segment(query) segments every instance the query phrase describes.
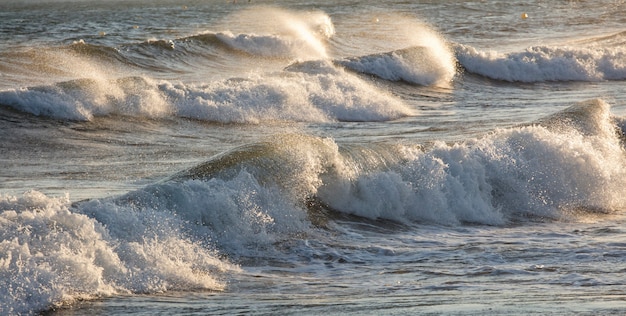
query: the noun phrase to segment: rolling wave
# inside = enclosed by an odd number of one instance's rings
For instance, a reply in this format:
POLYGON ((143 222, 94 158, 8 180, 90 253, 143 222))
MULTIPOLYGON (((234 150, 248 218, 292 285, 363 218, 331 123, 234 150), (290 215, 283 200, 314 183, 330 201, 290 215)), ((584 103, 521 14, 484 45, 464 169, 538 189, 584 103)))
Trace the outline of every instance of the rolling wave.
POLYGON ((573 41, 574 44, 579 45, 593 45, 600 46, 617 47, 622 46, 626 44, 626 31, 622 31, 620 32, 614 33, 597 36, 577 40, 573 41))
POLYGON ((223 80, 199 85, 154 80, 142 77, 131 77, 116 79, 83 79, 36 87, 13 89, 0 92, 0 103, 31 114, 63 119, 84 121, 107 115, 120 115, 153 118, 181 117, 223 123, 246 123, 255 124, 265 121, 292 121, 315 122, 346 121, 385 121, 414 114, 411 110, 399 99, 340 69, 327 65, 311 73, 291 71, 281 74, 255 78, 223 80))
MULTIPOLYGON (((610 113, 610 105, 597 99, 582 102, 533 124, 497 131, 481 138, 454 144, 436 143, 431 147, 387 145, 363 146, 336 144, 333 140, 301 135, 283 135, 266 142, 248 145, 212 158, 205 163, 180 173, 150 189, 147 196, 179 196, 164 189, 192 183, 252 181, 254 194, 268 194, 258 200, 284 205, 281 212, 301 214, 289 227, 301 227, 308 222, 305 211, 311 200, 331 211, 374 219, 387 219, 409 224, 414 221, 450 225, 469 223, 493 225, 501 225, 533 219, 568 220, 589 212, 609 213, 624 208, 626 201, 621 194, 626 166, 622 131, 610 113)), ((270 211, 268 206, 258 205, 253 209, 270 211)), ((139 200, 150 200, 142 190, 139 200)), ((277 214, 263 213, 273 218, 277 214)))
POLYGON ((458 61, 467 72, 493 79, 516 82, 579 81, 626 80, 626 51, 623 46, 611 47, 589 47, 585 48, 541 46, 531 47, 523 52, 503 54, 494 52, 481 51, 467 45, 456 45, 456 54, 458 61))
POLYGON ((25 71, 30 71, 29 81, 37 80, 44 82, 68 80, 89 77, 94 70, 116 74, 112 77, 126 76, 150 71, 152 76, 189 74, 197 72, 199 67, 211 71, 221 72, 223 66, 238 69, 236 65, 241 64, 240 69, 248 69, 248 64, 254 65, 270 59, 283 60, 298 60, 327 59, 326 41, 334 35, 334 27, 329 16, 321 12, 298 13, 274 8, 257 8, 252 12, 246 11, 237 13, 238 17, 245 18, 246 14, 253 15, 262 13, 272 18, 272 24, 267 22, 251 25, 237 32, 226 30, 220 32, 206 31, 191 35, 168 39, 167 38, 151 39, 142 42, 124 43, 114 46, 92 43, 87 39, 76 39, 66 45, 28 48, 0 53, 0 67, 7 82, 19 82, 25 71))
POLYGON ((142 43, 124 45, 120 50, 140 53, 161 60, 161 54, 180 50, 191 57, 197 54, 207 57, 207 52, 213 55, 216 50, 222 52, 225 48, 229 53, 233 51, 244 53, 255 57, 272 58, 307 59, 323 59, 327 58, 326 46, 325 42, 335 34, 334 26, 329 16, 322 12, 311 12, 303 13, 268 7, 259 6, 251 10, 244 10, 236 13, 229 18, 237 21, 234 25, 244 25, 243 30, 235 31, 228 30, 222 31, 207 31, 197 34, 169 40, 152 40, 142 43), (259 15, 265 16, 264 22, 257 19, 259 15))
POLYGON ((450 226, 470 224, 493 225, 523 224, 529 221, 569 221, 623 209, 626 205, 623 191, 626 168, 620 121, 610 116, 610 106, 602 100, 590 100, 572 106, 535 124, 495 131, 481 138, 454 144, 437 143, 427 148, 403 145, 339 145, 331 139, 290 134, 235 149, 159 182, 120 196, 71 203, 67 197, 52 198, 35 191, 16 196, 0 196, 0 296, 9 313, 26 313, 77 299, 132 292, 156 292, 192 288, 219 290, 224 288, 223 276, 240 271, 225 258, 281 256, 281 244, 301 238, 318 238, 319 226, 332 230, 333 214, 347 214, 375 220, 390 220, 408 225, 415 222, 450 226))
POLYGON ((431 221, 442 224, 473 223, 499 225, 528 218, 565 218, 579 210, 609 212, 623 208, 625 201, 620 194, 625 164, 623 145, 609 112, 609 105, 600 100, 593 100, 576 105, 539 125, 501 130, 483 138, 453 145, 439 143, 427 151, 415 153, 394 170, 360 175, 355 181, 330 185, 328 191, 321 189, 318 195, 335 209, 370 218, 384 218, 402 221, 410 220, 431 221))
MULTIPOLYGON (((352 57, 337 61, 336 63, 356 72, 374 75, 385 80, 396 81, 403 81, 424 86, 448 86, 453 79, 456 73, 455 59, 435 54, 435 51, 427 47, 411 47, 390 52, 359 57, 352 57)), ((452 57, 452 53, 448 56, 452 57)))
MULTIPOLYGON (((589 45, 582 47, 569 47, 537 46, 531 47, 522 52, 506 53, 499 53, 491 51, 481 51, 473 47, 461 44, 455 44, 455 53, 441 54, 447 50, 447 44, 443 41, 437 50, 427 46, 417 46, 364 56, 349 57, 335 60, 336 64, 357 72, 374 75, 386 80, 407 82, 426 86, 449 84, 456 75, 456 62, 467 72, 493 79, 514 82, 585 81, 622 80, 626 79, 626 53, 622 45, 589 45)), ((325 52, 314 52, 300 41, 276 35, 234 34, 230 32, 206 33, 169 41, 163 40, 127 45, 119 49, 77 42, 66 48, 74 54, 122 65, 129 65, 156 71, 180 71, 194 64, 194 60, 213 58, 237 52, 260 58, 319 60, 328 59, 325 52)), ((620 34, 600 39, 602 43, 621 39, 620 34)))
POLYGON ((197 67, 193 60, 216 58, 220 54, 216 49, 241 50, 256 56, 292 56, 294 47, 302 47, 277 36, 234 35, 230 33, 205 33, 173 41, 149 41, 117 49, 80 42, 73 43, 64 49, 71 51, 71 67, 66 67, 67 77, 82 77, 51 84, 0 91, 0 104, 31 114, 71 120, 91 120, 98 116, 113 115, 124 115, 150 118, 181 117, 224 123, 257 123, 267 121, 292 121, 315 122, 344 121, 387 121, 416 114, 398 98, 355 75, 350 72, 372 74, 387 80, 399 80, 422 85, 449 85, 456 72, 454 59, 435 55, 432 47, 414 47, 380 54, 330 61, 322 59, 295 62, 285 68, 283 72, 251 76, 245 79, 234 78, 197 84, 152 79, 146 76, 128 76, 129 70, 116 70, 106 66, 112 63, 120 67, 132 66, 158 72, 175 73, 197 67))
MULTIPOLYGON (((112 204, 172 211, 181 216, 193 208, 201 212, 225 212, 216 210, 202 211, 207 205, 220 204, 219 208, 229 208, 228 212, 241 212, 249 206, 267 219, 297 213, 301 215, 289 227, 302 227, 307 225, 304 209, 312 198, 334 211, 375 219, 380 218, 406 222, 416 221, 452 225, 467 223, 499 225, 530 218, 563 218, 575 210, 600 210, 607 212, 622 208, 626 202, 620 193, 626 165, 623 143, 623 131, 610 113, 610 106, 602 100, 588 100, 529 125, 500 130, 480 138, 454 144, 436 143, 430 147, 390 145, 339 145, 331 139, 302 135, 280 135, 264 142, 247 145, 213 157, 203 164, 178 173, 163 181, 107 202, 112 204), (254 198, 256 202, 241 198, 240 193, 254 198), (220 190, 239 197, 226 197, 220 190), (263 214, 267 212, 287 212, 283 214, 263 214)), ((212 227, 221 226, 203 219, 214 215, 195 213, 193 222, 202 222, 212 227)))

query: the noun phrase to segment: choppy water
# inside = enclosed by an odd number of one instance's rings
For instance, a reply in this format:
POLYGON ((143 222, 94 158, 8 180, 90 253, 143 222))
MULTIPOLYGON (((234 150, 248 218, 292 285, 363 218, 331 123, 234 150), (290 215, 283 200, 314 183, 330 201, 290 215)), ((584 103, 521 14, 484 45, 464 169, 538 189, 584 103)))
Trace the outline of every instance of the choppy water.
POLYGON ((626 94, 626 4, 622 1, 435 1, 419 3, 400 1, 186 1, 32 1, 0 3, 0 314, 23 315, 45 312, 56 315, 253 314, 619 314, 626 310, 625 126, 626 94))

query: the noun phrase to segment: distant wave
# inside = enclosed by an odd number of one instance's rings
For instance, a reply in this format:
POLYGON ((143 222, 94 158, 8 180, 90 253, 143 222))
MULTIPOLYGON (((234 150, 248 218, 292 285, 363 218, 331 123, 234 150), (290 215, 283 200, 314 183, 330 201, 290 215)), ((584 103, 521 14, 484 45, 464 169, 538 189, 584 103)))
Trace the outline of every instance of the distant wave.
POLYGON ((326 13, 319 11, 298 12, 272 7, 257 6, 252 9, 239 11, 229 18, 245 26, 246 32, 230 30, 226 32, 215 33, 218 38, 232 48, 251 54, 267 57, 286 57, 309 60, 314 59, 324 59, 328 57, 325 42, 335 34, 335 29, 330 17, 326 13), (263 19, 258 18, 263 15, 263 19))
POLYGON ((323 38, 311 35, 308 36, 304 35, 299 36, 288 34, 265 34, 243 33, 234 33, 230 31, 212 32, 207 31, 196 35, 169 40, 153 40, 140 44, 126 45, 124 48, 128 50, 138 50, 136 47, 156 48, 155 57, 158 57, 162 50, 168 51, 177 50, 183 51, 192 55, 202 55, 209 51, 220 49, 228 50, 264 58, 272 58, 291 59, 295 58, 314 59, 321 59, 326 57, 324 45, 322 42, 323 38))
POLYGON ((611 47, 588 47, 584 48, 539 46, 528 48, 525 52, 503 54, 494 52, 480 51, 470 46, 456 45, 456 55, 459 62, 466 71, 493 79, 514 82, 576 81, 626 80, 626 50, 623 46, 611 47))
MULTIPOLYGON (((198 65, 220 65, 220 63, 210 64, 216 60, 228 60, 228 63, 237 63, 234 59, 244 57, 265 59, 269 58, 295 60, 327 59, 325 43, 326 37, 313 30, 303 30, 299 32, 292 31, 274 34, 234 33, 230 31, 216 32, 203 32, 198 34, 172 39, 152 39, 141 42, 124 44, 116 47, 94 44, 81 39, 65 45, 27 49, 20 51, 2 53, 2 59, 11 66, 7 71, 21 73, 32 68, 33 74, 48 77, 57 77, 61 74, 76 76, 84 72, 84 67, 76 67, 75 63, 88 64, 92 67, 109 68, 113 67, 128 71, 128 66, 138 70, 147 70, 159 73, 176 73, 197 71, 198 65)), ((332 28, 330 21, 327 27, 332 28)))
POLYGON ((77 54, 90 57, 99 59, 103 59, 111 61, 117 61, 124 64, 131 63, 124 55, 120 54, 119 50, 115 48, 106 46, 90 44, 85 43, 82 39, 62 48, 77 54))
POLYGON ((413 47, 385 53, 371 55, 360 57, 352 57, 337 61, 337 63, 351 70, 367 74, 371 74, 386 80, 397 81, 403 81, 425 86, 436 85, 446 85, 450 83, 455 75, 456 71, 455 61, 450 53, 448 59, 445 55, 436 54, 433 50, 428 47, 413 47))
POLYGON ((615 47, 622 46, 626 44, 626 31, 623 31, 615 33, 599 35, 572 41, 574 45, 600 45, 604 47, 615 47))
MULTIPOLYGON (((308 49, 303 41, 289 39, 276 35, 261 35, 243 34, 235 35, 229 32, 217 33, 214 35, 229 47, 255 56, 281 58, 293 58, 293 56, 306 56, 311 50, 309 47, 308 49)), ((312 57, 318 57, 325 54, 321 52, 312 52, 312 57)))
POLYGON ((82 79, 44 86, 15 89, 0 92, 0 103, 31 114, 71 120, 91 120, 95 117, 107 115, 124 115, 150 118, 183 117, 222 123, 258 123, 264 121, 293 121, 316 122, 343 121, 387 121, 414 114, 411 110, 399 99, 344 71, 327 64, 312 72, 302 72, 290 71, 283 74, 244 79, 232 79, 197 85, 154 80, 142 77, 131 77, 116 79, 82 79))

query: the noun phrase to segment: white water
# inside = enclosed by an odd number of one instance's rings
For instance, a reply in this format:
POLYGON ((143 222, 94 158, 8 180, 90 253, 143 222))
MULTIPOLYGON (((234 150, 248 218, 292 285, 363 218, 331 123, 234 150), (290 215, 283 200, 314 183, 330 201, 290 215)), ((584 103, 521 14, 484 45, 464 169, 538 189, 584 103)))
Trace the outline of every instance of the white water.
POLYGON ((2 235, 2 259, 0 263, 2 279, 2 312, 9 314, 27 314, 33 311, 49 308, 51 304, 71 303, 78 300, 125 293, 160 292, 164 291, 197 289, 220 290, 226 286, 220 276, 227 271, 237 271, 238 268, 218 259, 216 253, 204 247, 196 240, 186 238, 180 229, 179 220, 154 211, 135 212, 132 207, 118 207, 112 204, 94 202, 85 207, 87 212, 98 212, 98 220, 75 211, 67 198, 50 198, 37 191, 30 191, 19 197, 6 196, 0 199, 2 235), (22 277, 15 279, 16 274, 22 277))
POLYGON ((479 51, 472 47, 460 45, 457 49, 457 55, 461 64, 468 72, 499 80, 526 82, 559 81, 585 81, 622 80, 626 79, 626 51, 623 46, 609 47, 572 47, 568 46, 562 47, 538 46, 531 47, 522 52, 505 54, 490 51, 486 52, 479 51))

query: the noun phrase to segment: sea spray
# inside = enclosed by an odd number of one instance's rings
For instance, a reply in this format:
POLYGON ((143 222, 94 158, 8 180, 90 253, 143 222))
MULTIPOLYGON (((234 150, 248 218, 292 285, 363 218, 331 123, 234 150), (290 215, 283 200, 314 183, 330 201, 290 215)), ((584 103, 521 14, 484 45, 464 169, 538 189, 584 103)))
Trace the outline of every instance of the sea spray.
POLYGON ((449 66, 455 64, 452 59, 443 58, 428 47, 420 47, 418 46, 390 52, 360 57, 353 57, 337 61, 338 64, 357 72, 374 75, 385 80, 396 81, 401 81, 424 86, 437 86, 448 87, 455 74, 455 68, 449 66))
POLYGON ((158 214, 150 211, 134 212, 131 206, 124 207, 102 201, 94 201, 82 204, 80 210, 71 206, 68 197, 58 198, 48 197, 36 191, 29 191, 20 196, 0 196, 0 294, 0 312, 8 314, 25 314, 81 299, 125 293, 152 293, 170 290, 187 290, 191 288, 210 290, 221 290, 225 286, 221 276, 226 270, 237 271, 236 267, 219 259, 214 251, 187 237, 181 230, 181 221, 166 214, 158 214), (101 222, 83 213, 100 215, 101 222))
POLYGON ((248 53, 266 57, 289 57, 303 60, 324 59, 328 57, 325 41, 332 37, 336 33, 329 15, 318 11, 304 12, 292 11, 275 7, 255 6, 254 8, 239 11, 226 18, 227 21, 237 21, 226 25, 238 25, 236 29, 228 32, 218 33, 218 37, 227 44, 232 47, 248 53), (258 19, 261 15, 264 19, 258 19))
POLYGON ((621 193, 626 165, 622 144, 610 115, 608 104, 600 99, 578 104, 537 125, 499 130, 480 138, 450 145, 439 141, 427 150, 408 150, 403 163, 385 170, 370 170, 349 181, 339 179, 335 182, 326 182, 318 191, 318 197, 335 210, 375 219, 382 218, 400 221, 423 221, 449 225, 457 225, 464 222, 495 225, 526 219, 565 218, 577 212, 611 212, 624 207, 626 203, 621 193))
POLYGON ((445 87, 449 87, 456 73, 456 59, 448 41, 433 27, 415 18, 399 14, 387 14, 371 18, 372 22, 367 27, 370 31, 368 44, 380 50, 376 52, 365 56, 352 56, 337 60, 338 63, 352 70, 377 76, 383 79, 395 81, 401 81, 427 86, 431 85, 445 87), (372 44, 381 41, 378 45, 372 44))

